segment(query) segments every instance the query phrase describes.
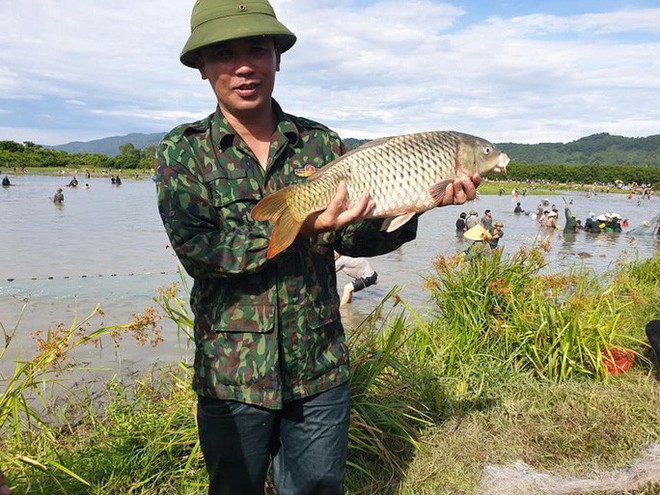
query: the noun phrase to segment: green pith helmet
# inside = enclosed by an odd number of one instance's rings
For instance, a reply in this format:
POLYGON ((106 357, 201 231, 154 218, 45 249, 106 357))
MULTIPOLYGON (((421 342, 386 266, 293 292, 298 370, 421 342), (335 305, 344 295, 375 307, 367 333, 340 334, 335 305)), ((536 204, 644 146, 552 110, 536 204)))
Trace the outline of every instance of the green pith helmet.
POLYGON ((199 48, 212 44, 235 39, 257 36, 273 36, 282 52, 292 47, 296 40, 296 36, 277 20, 274 10, 267 0, 197 0, 193 8, 191 16, 191 34, 180 55, 180 59, 183 64, 192 68, 196 67, 195 53, 199 48))

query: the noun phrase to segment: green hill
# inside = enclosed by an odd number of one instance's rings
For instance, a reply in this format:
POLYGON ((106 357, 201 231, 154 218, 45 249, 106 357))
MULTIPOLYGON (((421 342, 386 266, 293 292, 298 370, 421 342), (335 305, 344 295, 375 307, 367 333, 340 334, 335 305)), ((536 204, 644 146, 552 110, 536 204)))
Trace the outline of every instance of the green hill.
POLYGON ((148 134, 138 133, 133 133, 123 136, 116 136, 99 139, 86 142, 72 142, 60 145, 52 146, 43 146, 46 148, 62 151, 72 154, 82 153, 83 154, 92 154, 97 153, 112 157, 119 155, 119 147, 124 144, 133 144, 137 149, 142 149, 148 146, 157 146, 160 141, 165 134, 165 132, 148 134))
POLYGON ((538 164, 613 165, 625 165, 660 166, 660 134, 647 137, 630 138, 603 133, 599 133, 567 143, 549 143, 529 144, 501 143, 497 145, 507 152, 513 161, 538 164))

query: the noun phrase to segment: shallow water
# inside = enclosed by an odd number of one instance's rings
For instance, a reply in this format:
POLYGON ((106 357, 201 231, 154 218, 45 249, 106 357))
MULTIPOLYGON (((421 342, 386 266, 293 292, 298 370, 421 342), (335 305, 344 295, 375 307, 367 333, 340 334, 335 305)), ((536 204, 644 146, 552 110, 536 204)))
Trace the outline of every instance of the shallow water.
MULTIPOLYGON (((151 305, 157 289, 179 280, 178 265, 157 212, 154 185, 150 179, 137 180, 125 179, 120 187, 103 178, 80 179, 79 188, 64 187, 71 177, 24 175, 11 178, 15 186, 0 189, 0 212, 4 223, 0 247, 0 322, 8 332, 14 327, 25 299, 28 304, 19 326, 16 342, 24 356, 28 355, 34 345, 30 336, 33 330, 53 328, 62 322, 68 327, 76 317, 85 318, 98 303, 105 313, 104 324, 125 323, 134 314, 151 305), (51 199, 57 187, 64 188, 65 201, 62 206, 53 205, 51 199)), ((394 285, 403 287, 402 296, 416 308, 425 305, 429 295, 422 288, 423 275, 431 273, 431 260, 440 253, 450 254, 469 245, 454 232, 454 223, 460 212, 475 209, 481 216, 486 208, 492 209, 494 220, 503 220, 505 235, 499 244, 507 252, 515 252, 521 244, 530 245, 536 239, 550 238, 552 249, 547 255, 548 270, 557 271, 576 265, 606 271, 617 259, 651 258, 660 247, 660 240, 650 232, 632 236, 625 233, 641 227, 644 220, 651 220, 660 214, 660 198, 628 200, 625 195, 605 194, 589 198, 577 193, 564 193, 562 197, 573 201, 572 209, 583 222, 590 210, 599 213, 614 211, 631 221, 621 234, 586 234, 564 235, 561 231, 540 229, 531 216, 512 214, 515 203, 510 196, 485 195, 470 204, 432 210, 421 217, 417 239, 394 252, 371 260, 379 275, 378 284, 356 294, 352 303, 341 311, 347 325, 359 323, 394 285)), ((173 328, 165 327, 165 342, 156 348, 123 345, 122 356, 125 365, 143 367, 159 361, 175 362, 181 355, 173 328)), ((114 360, 114 352, 91 350, 84 357, 98 366, 114 360)), ((17 358, 15 351, 7 353, 0 364, 0 373, 6 372, 17 358)), ((518 199, 525 209, 533 210, 541 198, 536 195, 518 199)), ((546 197, 560 208, 559 224, 563 224, 563 198, 557 195, 546 197)), ((350 280, 339 273, 339 285, 350 280)))

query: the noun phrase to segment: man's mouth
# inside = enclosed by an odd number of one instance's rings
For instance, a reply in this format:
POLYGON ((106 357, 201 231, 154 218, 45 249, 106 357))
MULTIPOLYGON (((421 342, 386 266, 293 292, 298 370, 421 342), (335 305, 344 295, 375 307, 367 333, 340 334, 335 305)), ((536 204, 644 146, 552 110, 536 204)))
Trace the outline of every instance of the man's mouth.
POLYGON ((242 84, 236 87, 235 90, 239 95, 244 96, 250 96, 254 94, 257 90, 260 85, 257 83, 249 83, 247 84, 242 84))

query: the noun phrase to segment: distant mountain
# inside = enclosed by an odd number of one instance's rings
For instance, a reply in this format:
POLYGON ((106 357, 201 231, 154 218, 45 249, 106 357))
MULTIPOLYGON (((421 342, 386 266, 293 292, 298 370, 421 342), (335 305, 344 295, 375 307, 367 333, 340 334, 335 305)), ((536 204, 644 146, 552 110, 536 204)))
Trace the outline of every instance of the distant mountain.
MULTIPOLYGON (((631 138, 603 133, 598 133, 567 143, 543 143, 533 144, 497 143, 498 147, 506 151, 514 162, 541 164, 583 164, 660 166, 660 134, 646 137, 631 138)), ((140 149, 150 145, 156 146, 166 133, 145 134, 133 133, 123 136, 117 136, 85 142, 75 142, 47 147, 72 153, 98 153, 113 157, 119 155, 119 146, 129 143, 140 149)), ((344 140, 349 150, 367 141, 362 139, 346 138, 344 140)))
POLYGON ((150 145, 157 146, 166 132, 149 134, 137 133, 133 133, 123 136, 116 136, 99 139, 86 142, 72 142, 60 145, 43 147, 63 151, 73 154, 97 153, 113 157, 119 155, 119 146, 129 143, 140 149, 150 145))

